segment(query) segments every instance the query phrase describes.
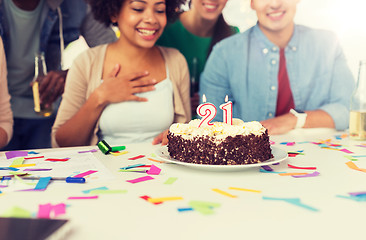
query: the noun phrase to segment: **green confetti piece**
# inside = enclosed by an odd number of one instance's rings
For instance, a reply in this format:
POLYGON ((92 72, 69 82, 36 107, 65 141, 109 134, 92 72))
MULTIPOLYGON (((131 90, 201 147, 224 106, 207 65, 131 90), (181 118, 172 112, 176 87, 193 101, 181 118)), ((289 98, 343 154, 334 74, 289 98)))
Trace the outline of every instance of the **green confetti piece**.
POLYGON ((15 159, 12 163, 11 165, 22 165, 24 161, 24 157, 20 157, 20 158, 15 159))
POLYGON ((214 213, 214 208, 220 207, 222 205, 218 203, 209 202, 197 201, 191 201, 187 204, 190 206, 196 211, 197 211, 204 215, 210 215, 214 213))
POLYGON ((164 183, 165 184, 172 184, 179 178, 173 177, 171 177, 167 179, 164 183))
POLYGON ((6 211, 0 216, 4 217, 8 217, 25 218, 31 218, 32 216, 31 212, 25 209, 15 206, 6 211))
POLYGON ((359 160, 353 157, 348 155, 344 155, 344 157, 352 161, 357 161, 359 160))
POLYGON ((151 153, 151 157, 156 157, 156 154, 155 153, 151 153))

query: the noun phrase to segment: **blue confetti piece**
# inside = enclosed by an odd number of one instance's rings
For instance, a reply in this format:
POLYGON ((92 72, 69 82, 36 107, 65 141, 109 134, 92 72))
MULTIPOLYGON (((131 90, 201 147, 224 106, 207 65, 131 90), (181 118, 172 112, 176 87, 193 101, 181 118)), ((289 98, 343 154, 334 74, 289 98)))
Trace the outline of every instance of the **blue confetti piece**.
POLYGON ((44 177, 40 178, 35 188, 33 189, 38 190, 42 190, 46 189, 48 185, 51 180, 51 177, 44 177))

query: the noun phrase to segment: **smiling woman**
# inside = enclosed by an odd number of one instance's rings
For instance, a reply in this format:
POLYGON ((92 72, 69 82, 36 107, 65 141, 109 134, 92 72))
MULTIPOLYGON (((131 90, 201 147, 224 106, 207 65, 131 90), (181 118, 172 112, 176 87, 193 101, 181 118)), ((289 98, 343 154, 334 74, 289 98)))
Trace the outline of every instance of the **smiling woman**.
POLYGON ((116 25, 121 34, 116 42, 87 50, 76 59, 68 73, 65 90, 52 133, 54 146, 71 146, 96 144, 98 138, 106 140, 109 144, 116 145, 138 142, 167 143, 167 130, 173 122, 187 122, 190 118, 189 87, 189 77, 187 64, 184 58, 177 50, 155 46, 155 43, 164 30, 167 20, 173 18, 183 1, 179 0, 107 0, 89 0, 96 19, 107 25, 112 24, 116 25))

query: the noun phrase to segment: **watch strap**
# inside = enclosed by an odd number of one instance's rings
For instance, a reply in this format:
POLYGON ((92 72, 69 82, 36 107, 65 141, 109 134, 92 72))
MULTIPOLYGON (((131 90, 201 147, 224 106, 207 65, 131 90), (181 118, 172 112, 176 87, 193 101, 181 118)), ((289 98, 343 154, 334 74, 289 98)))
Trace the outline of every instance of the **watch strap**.
POLYGON ((294 109, 292 109, 291 108, 290 113, 297 117, 297 121, 295 127, 296 128, 302 128, 305 124, 307 116, 307 115, 305 112, 301 112, 294 109))

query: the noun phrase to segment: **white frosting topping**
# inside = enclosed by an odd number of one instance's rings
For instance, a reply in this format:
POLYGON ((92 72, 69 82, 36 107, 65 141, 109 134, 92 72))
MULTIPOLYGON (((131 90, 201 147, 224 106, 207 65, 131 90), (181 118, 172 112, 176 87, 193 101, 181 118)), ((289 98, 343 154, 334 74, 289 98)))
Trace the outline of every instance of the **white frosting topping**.
POLYGON ((225 123, 221 122, 213 122, 213 125, 209 126, 204 126, 198 127, 200 120, 196 119, 191 121, 187 124, 179 123, 172 124, 169 130, 174 134, 178 134, 187 139, 191 139, 198 136, 207 136, 214 137, 218 141, 223 140, 229 136, 233 137, 239 135, 243 135, 245 136, 251 134, 258 135, 262 135, 266 130, 262 125, 262 124, 256 121, 248 122, 244 122, 241 120, 233 117, 233 125, 229 125, 225 123))

